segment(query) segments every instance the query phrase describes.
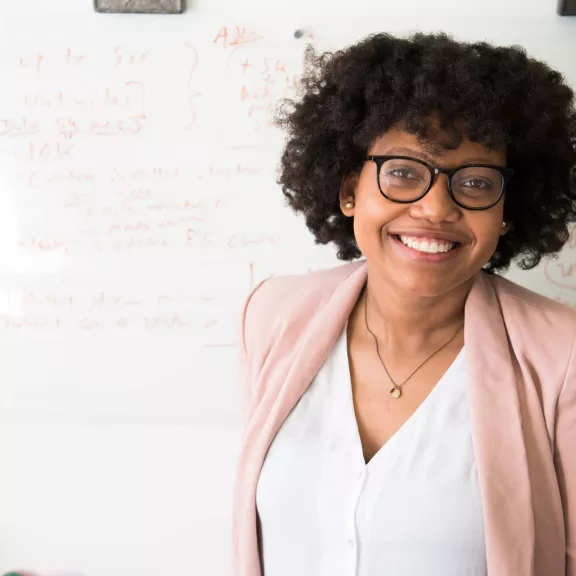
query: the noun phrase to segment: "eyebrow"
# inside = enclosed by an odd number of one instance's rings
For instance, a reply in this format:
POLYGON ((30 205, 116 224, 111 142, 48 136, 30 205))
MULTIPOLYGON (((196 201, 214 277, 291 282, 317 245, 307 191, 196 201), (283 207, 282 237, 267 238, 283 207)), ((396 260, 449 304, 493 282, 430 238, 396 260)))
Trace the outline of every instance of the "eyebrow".
MULTIPOLYGON (((432 165, 436 163, 438 159, 423 152, 418 150, 399 147, 395 147, 388 150, 385 155, 395 155, 410 156, 424 161, 432 165)), ((461 165, 476 164, 487 164, 494 165, 495 161, 489 161, 485 158, 477 157, 471 157, 464 160, 461 165)), ((438 154, 438 156, 442 156, 442 154, 438 154)))
POLYGON ((385 155, 401 155, 410 156, 424 160, 430 163, 434 163, 435 161, 434 157, 421 151, 412 149, 399 147, 395 147, 388 150, 385 155))

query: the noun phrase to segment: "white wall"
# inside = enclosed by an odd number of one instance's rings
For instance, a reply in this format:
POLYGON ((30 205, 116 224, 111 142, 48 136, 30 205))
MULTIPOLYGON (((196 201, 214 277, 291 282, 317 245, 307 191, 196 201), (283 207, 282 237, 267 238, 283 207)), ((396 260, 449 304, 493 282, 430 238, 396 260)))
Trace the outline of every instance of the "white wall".
MULTIPOLYGON (((308 29, 322 46, 340 47, 374 31, 445 30, 465 39, 486 39, 505 44, 518 43, 561 70, 575 86, 576 19, 557 17, 553 1, 491 0, 485 2, 358 0, 352 3, 328 1, 197 0, 185 14, 176 16, 95 15, 89 0, 0 0, 0 329, 0 572, 26 567, 46 576, 107 576, 228 575, 231 490, 240 426, 232 346, 236 308, 253 283, 262 276, 335 264, 332 248, 315 247, 302 223, 285 210, 273 177, 282 137, 266 125, 266 114, 238 98, 243 84, 256 93, 262 89, 262 74, 244 77, 239 64, 247 57, 257 68, 280 59, 291 73, 298 74, 303 44, 293 39, 294 29, 308 29), (233 33, 237 25, 263 38, 237 49, 214 41, 222 25, 233 33), (145 112, 140 133, 117 132, 141 112, 145 112), (110 122, 115 134, 102 136, 104 122, 110 122), (194 225, 204 236, 185 236, 194 225)), ((576 305, 576 276, 565 273, 576 259, 569 249, 558 262, 512 277, 540 292, 576 305)))

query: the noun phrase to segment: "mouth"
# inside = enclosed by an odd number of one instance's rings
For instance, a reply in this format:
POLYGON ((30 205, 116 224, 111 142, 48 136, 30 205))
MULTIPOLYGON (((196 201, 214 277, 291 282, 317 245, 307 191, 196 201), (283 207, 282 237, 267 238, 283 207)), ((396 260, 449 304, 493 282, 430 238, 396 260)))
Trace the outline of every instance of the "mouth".
POLYGON ((389 236, 403 249, 409 254, 420 259, 424 259, 428 261, 443 261, 454 256, 464 245, 462 243, 439 238, 411 236, 392 234, 389 236))
POLYGON ((412 249, 418 251, 432 254, 441 253, 445 253, 455 249, 461 243, 441 239, 417 237, 400 235, 393 235, 398 241, 412 249))

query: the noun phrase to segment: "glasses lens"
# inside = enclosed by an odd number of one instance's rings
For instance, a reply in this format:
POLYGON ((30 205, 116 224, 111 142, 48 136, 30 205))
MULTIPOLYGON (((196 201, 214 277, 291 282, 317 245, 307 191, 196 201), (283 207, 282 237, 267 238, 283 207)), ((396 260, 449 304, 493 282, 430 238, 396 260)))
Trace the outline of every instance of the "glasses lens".
POLYGON ((430 182, 430 172, 426 167, 419 163, 411 160, 399 159, 391 159, 385 161, 381 167, 379 175, 379 181, 381 189, 385 196, 392 200, 408 202, 418 199, 426 189, 430 182))
POLYGON ((468 167, 460 170, 454 174, 452 181, 452 192, 454 196, 461 205, 472 208, 482 208, 490 206, 498 200, 502 191, 504 185, 502 174, 497 170, 491 168, 481 167, 468 167))

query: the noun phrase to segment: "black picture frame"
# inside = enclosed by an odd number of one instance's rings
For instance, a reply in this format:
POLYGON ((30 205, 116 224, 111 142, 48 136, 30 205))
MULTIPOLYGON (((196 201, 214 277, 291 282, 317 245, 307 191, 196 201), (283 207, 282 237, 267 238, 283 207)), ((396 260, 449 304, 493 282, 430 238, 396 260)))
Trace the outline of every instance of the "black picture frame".
POLYGON ((106 13, 122 13, 145 14, 178 14, 183 12, 185 8, 184 4, 184 0, 94 0, 94 8, 97 12, 106 13))
POLYGON ((576 0, 558 0, 558 14, 565 16, 576 16, 576 0))

